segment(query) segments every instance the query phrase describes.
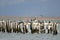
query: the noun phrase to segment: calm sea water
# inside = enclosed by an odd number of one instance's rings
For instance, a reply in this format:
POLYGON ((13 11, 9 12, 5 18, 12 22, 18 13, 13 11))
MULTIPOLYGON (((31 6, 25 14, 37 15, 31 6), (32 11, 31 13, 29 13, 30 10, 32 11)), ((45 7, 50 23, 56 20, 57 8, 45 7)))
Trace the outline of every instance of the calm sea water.
POLYGON ((46 33, 42 34, 41 33, 39 34, 34 33, 36 34, 27 33, 25 34, 17 33, 10 33, 4 32, 6 33, 0 32, 0 40, 60 40, 60 23, 58 28, 59 32, 57 35, 47 34, 46 33))

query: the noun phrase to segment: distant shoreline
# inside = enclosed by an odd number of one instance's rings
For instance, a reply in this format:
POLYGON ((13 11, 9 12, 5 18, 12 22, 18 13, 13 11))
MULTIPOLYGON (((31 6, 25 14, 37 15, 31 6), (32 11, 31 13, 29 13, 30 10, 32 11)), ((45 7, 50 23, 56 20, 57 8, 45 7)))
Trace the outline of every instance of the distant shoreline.
POLYGON ((32 19, 43 20, 60 20, 60 17, 53 17, 49 16, 51 17, 41 16, 36 16, 30 17, 26 16, 22 17, 24 16, 0 16, 0 19, 14 19, 21 20, 19 19, 24 20, 28 20, 32 19))
POLYGON ((23 16, 25 17, 21 16, 0 16, 0 21, 5 20, 5 21, 9 20, 14 21, 23 21, 28 22, 32 20, 36 20, 35 19, 37 20, 49 22, 47 21, 54 21, 55 22, 56 21, 59 25, 60 23, 60 17, 47 17, 45 16, 46 17, 42 16, 35 17, 37 16, 33 17, 35 16, 31 17, 23 16))

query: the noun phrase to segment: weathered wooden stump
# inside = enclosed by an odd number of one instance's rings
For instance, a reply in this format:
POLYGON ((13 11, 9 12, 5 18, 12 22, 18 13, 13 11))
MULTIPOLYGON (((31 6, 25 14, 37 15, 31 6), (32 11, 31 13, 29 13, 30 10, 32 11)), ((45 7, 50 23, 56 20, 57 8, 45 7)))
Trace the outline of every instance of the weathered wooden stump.
POLYGON ((0 33, 2 30, 2 21, 0 21, 0 33))
POLYGON ((9 19, 6 23, 6 31, 9 33, 13 32, 12 31, 12 24, 10 20, 9 19))
POLYGON ((6 28, 6 24, 4 20, 2 22, 2 29, 1 27, 2 32, 5 32, 6 28))
POLYGON ((58 33, 57 27, 59 25, 56 23, 54 23, 53 26, 53 35, 59 34, 58 33))
POLYGON ((13 32, 15 32, 16 34, 17 30, 17 22, 13 22, 13 32))
POLYGON ((40 23, 36 20, 32 22, 31 25, 31 33, 39 33, 40 23))
POLYGON ((45 33, 44 22, 40 22, 40 33, 45 33))
POLYGON ((26 25, 24 25, 23 29, 23 33, 28 33, 28 31, 26 25))

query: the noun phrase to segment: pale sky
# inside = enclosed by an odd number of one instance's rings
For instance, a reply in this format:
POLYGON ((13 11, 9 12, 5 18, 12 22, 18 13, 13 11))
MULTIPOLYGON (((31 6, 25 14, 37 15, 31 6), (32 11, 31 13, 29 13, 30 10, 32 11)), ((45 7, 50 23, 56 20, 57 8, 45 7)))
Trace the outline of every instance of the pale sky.
POLYGON ((48 16, 60 16, 60 0, 0 0, 0 16, 41 16, 39 15, 48 16))

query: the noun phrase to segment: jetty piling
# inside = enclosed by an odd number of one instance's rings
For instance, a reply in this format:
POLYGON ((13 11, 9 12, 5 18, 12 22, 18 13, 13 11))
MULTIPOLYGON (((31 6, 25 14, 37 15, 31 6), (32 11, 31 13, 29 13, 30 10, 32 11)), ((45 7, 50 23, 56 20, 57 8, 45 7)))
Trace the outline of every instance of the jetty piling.
POLYGON ((8 32, 9 33, 14 32, 17 33, 15 32, 19 33, 17 32, 24 33, 28 33, 30 31, 32 33, 45 33, 57 34, 58 33, 58 29, 57 26, 58 28, 57 24, 59 23, 55 22, 50 21, 52 22, 48 21, 50 22, 45 22, 45 20, 42 21, 37 19, 36 17, 34 20, 32 19, 33 20, 29 19, 30 20, 32 21, 28 21, 28 23, 25 19, 25 21, 18 21, 20 22, 9 20, 5 21, 3 18, 2 22, 0 19, 0 32, 8 32), (29 26, 28 27, 28 25, 29 25, 29 26), (46 31, 47 31, 48 32, 46 32, 46 31))

